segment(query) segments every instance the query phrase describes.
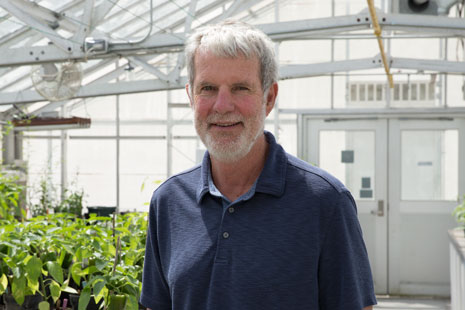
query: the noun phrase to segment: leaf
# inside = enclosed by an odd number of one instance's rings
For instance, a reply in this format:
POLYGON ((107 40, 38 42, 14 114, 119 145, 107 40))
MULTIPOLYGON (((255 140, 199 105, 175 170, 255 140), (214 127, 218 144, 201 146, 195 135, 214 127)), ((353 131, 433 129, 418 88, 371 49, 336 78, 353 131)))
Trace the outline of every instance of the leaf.
MULTIPOLYGON (((12 267, 12 273, 14 278, 20 278, 22 276, 21 269, 18 267, 12 267)), ((8 265, 11 267, 9 263, 8 265)), ((12 263, 14 263, 13 261, 12 263)))
POLYGON ((47 301, 43 301, 38 304, 38 309, 41 310, 48 310, 50 309, 50 305, 47 301))
POLYGON ((71 287, 67 286, 68 287, 63 288, 63 286, 61 290, 64 292, 66 292, 72 294, 79 294, 79 292, 75 289, 71 287))
POLYGON ((137 297, 133 295, 129 295, 129 297, 126 303, 126 305, 125 309, 128 310, 137 310, 139 309, 139 305, 138 302, 137 297))
POLYGON ((95 303, 97 303, 98 304, 101 299, 106 297, 107 296, 108 296, 109 291, 107 287, 105 285, 100 291, 98 294, 95 294, 95 289, 94 291, 94 295, 95 303))
POLYGON ((93 293, 95 296, 100 294, 101 290, 105 287, 106 281, 103 279, 99 279, 93 283, 93 293))
POLYGON ((8 285, 8 279, 6 275, 5 274, 2 274, 1 278, 0 276, 0 295, 4 293, 8 285))
POLYGON ((60 296, 61 292, 61 290, 60 286, 57 282, 52 280, 49 287, 51 295, 55 304, 56 300, 57 301, 60 296))
POLYGON ((61 251, 60 256, 58 260, 59 265, 62 266, 63 264, 63 262, 66 256, 66 251, 61 251))
POLYGON ((95 265, 98 270, 101 271, 104 269, 107 264, 107 262, 105 260, 101 259, 96 259, 95 261, 95 265))
POLYGON ((13 278, 12 287, 12 294, 16 302, 20 305, 24 304, 26 285, 26 277, 22 276, 18 278, 13 278))
POLYGON ((79 300, 78 310, 86 310, 87 306, 89 303, 91 295, 90 288, 90 286, 86 286, 81 292, 81 294, 79 300))
POLYGON ((79 263, 74 263, 71 267, 70 272, 71 270, 71 275, 75 283, 79 285, 80 283, 81 276, 83 275, 83 272, 79 263))
POLYGON ((32 281, 28 279, 28 282, 27 287, 31 290, 32 294, 35 294, 39 289, 39 280, 38 282, 36 278, 36 282, 32 281))
POLYGON ((37 257, 33 256, 29 260, 26 265, 26 269, 27 275, 28 280, 34 283, 35 283, 39 280, 38 279, 41 274, 42 265, 42 261, 37 257))
POLYGON ((62 284, 64 280, 63 276, 63 272, 61 266, 55 261, 48 261, 46 264, 49 272, 54 279, 61 284, 62 284))

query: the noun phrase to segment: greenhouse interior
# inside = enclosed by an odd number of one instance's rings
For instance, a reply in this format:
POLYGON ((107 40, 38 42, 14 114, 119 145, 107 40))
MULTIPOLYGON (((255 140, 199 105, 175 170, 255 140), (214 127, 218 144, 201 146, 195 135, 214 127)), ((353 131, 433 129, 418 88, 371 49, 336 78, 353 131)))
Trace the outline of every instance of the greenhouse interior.
POLYGON ((199 28, 227 20, 243 21, 259 29, 272 40, 278 64, 279 95, 263 126, 289 154, 331 174, 345 185, 354 198, 369 261, 377 303, 372 309, 465 309, 465 62, 465 0, 51 0, 0 0, 0 113, 2 147, 0 177, 0 309, 146 309, 140 302, 151 197, 165 181, 202 163, 206 149, 194 127, 195 111, 185 90, 188 79, 184 49, 187 38, 199 28))

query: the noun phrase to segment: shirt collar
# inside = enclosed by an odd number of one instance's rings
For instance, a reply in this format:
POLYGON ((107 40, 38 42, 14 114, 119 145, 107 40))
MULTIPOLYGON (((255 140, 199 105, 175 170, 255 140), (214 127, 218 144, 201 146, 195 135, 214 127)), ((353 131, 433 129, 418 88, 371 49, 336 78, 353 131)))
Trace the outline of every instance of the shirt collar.
MULTIPOLYGON (((284 150, 276 141, 273 135, 269 131, 264 131, 266 139, 269 144, 269 152, 263 169, 256 183, 255 192, 259 192, 272 195, 279 197, 284 193, 286 170, 287 166, 287 157, 284 150)), ((211 165, 209 153, 206 150, 201 166, 201 176, 199 184, 197 188, 197 202, 200 203, 204 195, 209 192, 209 176, 211 172, 210 165, 211 165)))

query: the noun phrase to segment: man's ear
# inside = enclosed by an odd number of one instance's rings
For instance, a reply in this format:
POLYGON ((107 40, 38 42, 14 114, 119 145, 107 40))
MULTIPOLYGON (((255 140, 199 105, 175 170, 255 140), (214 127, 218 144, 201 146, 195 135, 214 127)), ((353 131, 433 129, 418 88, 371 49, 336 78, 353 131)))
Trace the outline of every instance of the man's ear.
POLYGON ((193 108, 194 108, 193 103, 193 98, 191 98, 191 95, 189 87, 189 83, 188 82, 185 86, 185 87, 187 94, 187 95, 189 99, 190 107, 193 108))
POLYGON ((276 82, 270 86, 266 99, 266 116, 267 114, 267 117, 274 107, 276 100, 278 92, 278 83, 276 82))

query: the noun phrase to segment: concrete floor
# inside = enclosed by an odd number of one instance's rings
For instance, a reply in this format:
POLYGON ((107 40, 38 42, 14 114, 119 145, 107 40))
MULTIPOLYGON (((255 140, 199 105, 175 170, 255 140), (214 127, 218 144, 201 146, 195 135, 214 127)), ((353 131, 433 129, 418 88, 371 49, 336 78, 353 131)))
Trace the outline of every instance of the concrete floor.
POLYGON ((391 297, 377 296, 378 304, 373 308, 376 310, 413 310, 411 309, 420 310, 451 310, 450 299, 418 298, 409 298, 391 297))

